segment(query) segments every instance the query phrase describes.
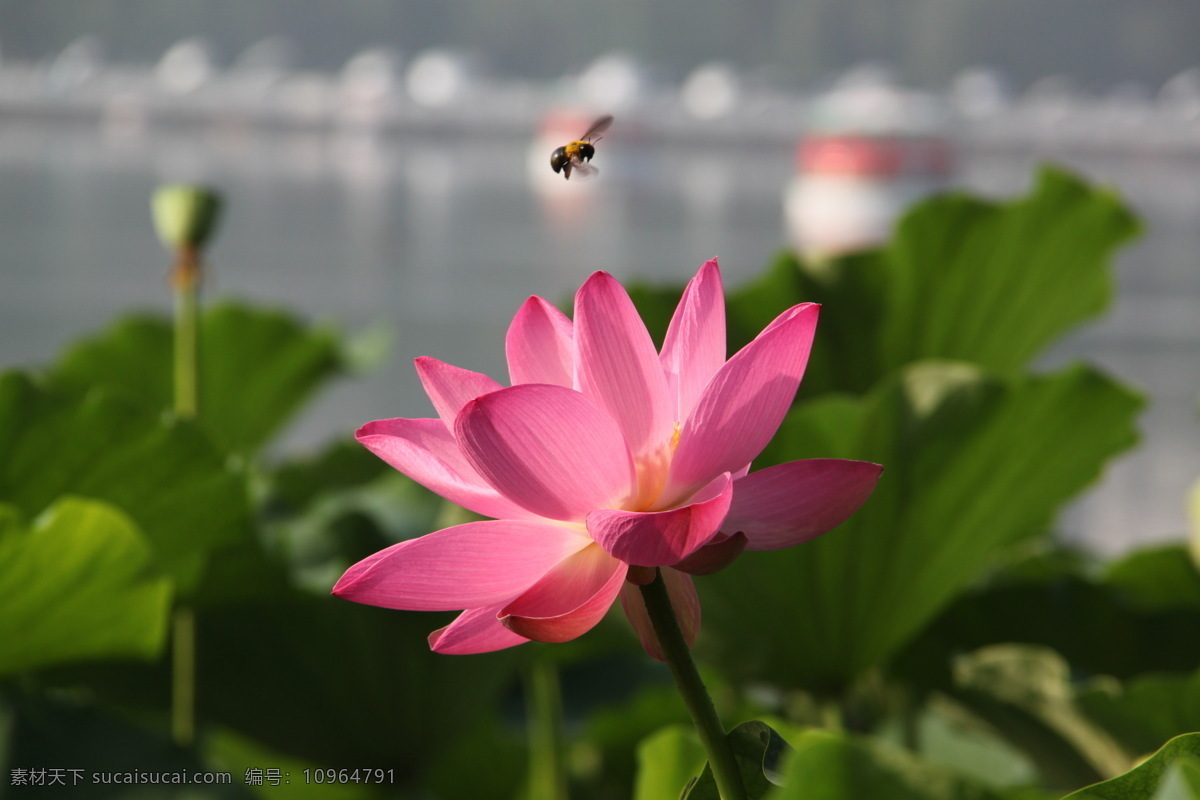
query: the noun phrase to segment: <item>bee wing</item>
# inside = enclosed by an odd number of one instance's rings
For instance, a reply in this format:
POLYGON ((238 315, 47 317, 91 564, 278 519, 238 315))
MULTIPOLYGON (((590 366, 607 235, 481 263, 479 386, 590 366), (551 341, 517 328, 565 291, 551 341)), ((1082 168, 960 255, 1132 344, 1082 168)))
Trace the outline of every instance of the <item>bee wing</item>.
POLYGON ((611 125, 614 120, 613 115, 605 115, 596 120, 586 132, 579 137, 579 141, 591 141, 600 137, 611 125))
POLYGON ((599 169, 587 162, 579 160, 572 160, 571 165, 575 174, 581 179, 585 179, 593 177, 599 173, 599 169))

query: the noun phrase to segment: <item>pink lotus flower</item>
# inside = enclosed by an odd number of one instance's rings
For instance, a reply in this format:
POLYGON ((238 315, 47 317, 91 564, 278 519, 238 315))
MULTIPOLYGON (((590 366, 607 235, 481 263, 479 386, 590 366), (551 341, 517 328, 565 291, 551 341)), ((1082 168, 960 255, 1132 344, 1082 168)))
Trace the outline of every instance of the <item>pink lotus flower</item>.
POLYGON ((699 604, 690 574, 718 570, 744 550, 775 550, 810 540, 843 522, 869 497, 883 468, 872 463, 830 459, 797 461, 749 473, 749 465, 774 435, 794 397, 809 355, 818 313, 816 304, 800 304, 785 311, 738 353, 726 361, 724 301, 717 261, 706 263, 685 289, 659 354, 626 292, 611 275, 597 271, 576 294, 574 323, 540 297, 532 297, 520 308, 507 333, 506 352, 512 386, 507 389, 488 377, 429 358, 416 359, 417 372, 440 418, 379 420, 359 429, 357 439, 393 467, 453 502, 492 519, 459 525, 391 546, 349 568, 332 591, 336 596, 370 605, 409 610, 464 610, 454 622, 430 634, 430 645, 437 652, 461 654, 500 650, 530 640, 560 642, 576 638, 597 624, 618 597, 648 653, 663 658, 636 584, 651 581, 659 566, 689 645, 701 624, 699 604))

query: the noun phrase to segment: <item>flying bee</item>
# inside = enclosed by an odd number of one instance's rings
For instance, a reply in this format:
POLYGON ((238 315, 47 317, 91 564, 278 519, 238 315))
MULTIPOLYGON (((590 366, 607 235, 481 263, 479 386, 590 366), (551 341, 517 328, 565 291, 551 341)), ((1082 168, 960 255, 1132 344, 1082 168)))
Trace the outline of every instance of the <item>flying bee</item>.
POLYGON ((552 154, 550 164, 555 173, 563 172, 565 179, 569 180, 573 170, 578 172, 582 178, 598 174, 598 169, 588 163, 595 154, 594 141, 599 141, 603 133, 609 128, 613 121, 613 115, 605 115, 596 120, 587 131, 576 140, 556 149, 552 154))

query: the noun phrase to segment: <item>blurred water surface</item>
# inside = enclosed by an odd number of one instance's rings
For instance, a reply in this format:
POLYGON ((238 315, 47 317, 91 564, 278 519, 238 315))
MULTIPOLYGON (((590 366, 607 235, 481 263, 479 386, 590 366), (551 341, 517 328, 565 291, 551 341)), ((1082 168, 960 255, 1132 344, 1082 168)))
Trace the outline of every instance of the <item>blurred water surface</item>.
MULTIPOLYGON (((620 278, 679 283, 687 279, 706 258, 719 255, 728 286, 755 275, 786 242, 782 198, 793 171, 792 144, 758 144, 752 148, 609 140, 599 150, 600 179, 566 184, 548 170, 548 157, 522 136, 307 134, 265 136, 238 126, 140 136, 82 126, 26 124, 7 119, 0 136, 0 364, 34 366, 51 360, 63 345, 136 307, 168 311, 167 258, 150 229, 148 203, 153 188, 166 181, 197 180, 218 186, 228 198, 227 214, 210 257, 209 297, 232 296, 284 307, 355 331, 383 322, 393 334, 392 356, 375 372, 330 390, 287 434, 288 449, 307 449, 376 418, 431 414, 410 363, 413 356, 428 355, 503 378, 503 334, 515 310, 530 293, 563 300, 594 270, 605 269, 620 278)), ((1109 471, 1102 486, 1063 520, 1064 535, 1110 552, 1183 533, 1183 492, 1200 474, 1200 428, 1194 411, 1200 372, 1200 164, 1195 154, 1095 153, 974 146, 965 143, 955 183, 998 198, 1026 191, 1037 162, 1050 159, 1117 187, 1148 223, 1146 235, 1118 258, 1119 296, 1110 316, 1063 341, 1046 359, 1048 366, 1085 356, 1149 394, 1143 447, 1109 471)))

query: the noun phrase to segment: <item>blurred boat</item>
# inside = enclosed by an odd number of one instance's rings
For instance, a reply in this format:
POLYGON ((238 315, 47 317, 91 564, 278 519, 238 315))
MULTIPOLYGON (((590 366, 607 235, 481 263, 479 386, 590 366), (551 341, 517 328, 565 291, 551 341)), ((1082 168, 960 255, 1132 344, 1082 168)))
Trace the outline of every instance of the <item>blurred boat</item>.
POLYGON ((889 239, 896 220, 911 203, 943 186, 953 172, 954 152, 950 139, 942 136, 888 136, 849 134, 809 134, 797 147, 797 172, 785 191, 785 218, 793 244, 806 255, 825 256, 875 246, 889 239))
POLYGON ((940 103, 930 95, 900 88, 883 71, 867 70, 846 77, 826 95, 817 99, 811 129, 796 146, 796 172, 785 189, 784 213, 790 241, 804 255, 819 257, 875 246, 887 240, 898 217, 911 203, 945 185, 955 169, 955 150, 940 103))

